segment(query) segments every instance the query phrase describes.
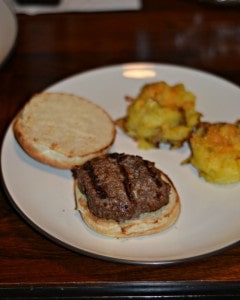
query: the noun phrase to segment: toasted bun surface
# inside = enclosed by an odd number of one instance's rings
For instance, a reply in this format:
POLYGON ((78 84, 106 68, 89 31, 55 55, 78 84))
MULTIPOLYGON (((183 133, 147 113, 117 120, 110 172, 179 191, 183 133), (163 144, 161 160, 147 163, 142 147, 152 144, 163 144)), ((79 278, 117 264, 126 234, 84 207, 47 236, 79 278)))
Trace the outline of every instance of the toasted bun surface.
POLYGON ((77 205, 76 209, 80 211, 83 221, 93 230, 101 234, 112 237, 117 238, 123 238, 134 237, 153 234, 158 233, 168 228, 174 224, 178 218, 181 210, 181 205, 180 201, 179 196, 173 184, 166 174, 162 173, 162 179, 170 184, 171 187, 169 199, 169 203, 161 208, 154 212, 146 213, 141 214, 139 218, 129 220, 122 222, 118 222, 113 220, 109 220, 97 217, 91 213, 88 208, 86 196, 79 190, 76 180, 74 185, 75 195, 77 205))
POLYGON ((77 164, 81 164, 96 156, 106 153, 114 141, 116 133, 114 124, 110 117, 102 108, 91 102, 76 95, 60 93, 42 93, 34 95, 17 116, 13 126, 14 133, 17 140, 22 147, 30 156, 39 161, 57 168, 70 169, 77 164))

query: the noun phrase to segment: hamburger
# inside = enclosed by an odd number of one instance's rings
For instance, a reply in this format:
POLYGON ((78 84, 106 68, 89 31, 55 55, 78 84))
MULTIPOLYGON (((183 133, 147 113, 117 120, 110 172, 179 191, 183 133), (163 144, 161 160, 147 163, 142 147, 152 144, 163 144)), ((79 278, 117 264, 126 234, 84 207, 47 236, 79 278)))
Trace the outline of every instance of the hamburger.
POLYGON ((83 221, 94 231, 107 236, 118 238, 123 238, 147 235, 160 232, 168 228, 174 224, 178 218, 180 213, 180 200, 177 191, 169 177, 164 173, 155 167, 154 163, 143 159, 142 157, 123 153, 112 153, 96 157, 79 166, 73 167, 73 173, 75 181, 74 189, 75 189, 76 208, 80 211, 83 221))

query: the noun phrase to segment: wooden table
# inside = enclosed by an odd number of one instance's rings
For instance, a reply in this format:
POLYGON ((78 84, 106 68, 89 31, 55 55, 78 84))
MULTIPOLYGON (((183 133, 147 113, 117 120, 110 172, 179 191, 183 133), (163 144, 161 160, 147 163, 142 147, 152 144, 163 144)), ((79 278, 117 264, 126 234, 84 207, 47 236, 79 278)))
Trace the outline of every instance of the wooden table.
MULTIPOLYGON (((138 11, 88 13, 76 13, 30 16, 18 14, 19 30, 16 46, 11 56, 0 70, 0 97, 1 101, 0 118, 0 129, 1 141, 11 120, 31 95, 66 77, 89 69, 128 62, 141 61, 175 64, 195 68, 221 76, 239 85, 240 81, 240 7, 221 7, 188 0, 173 0, 159 1, 149 0, 143 2, 143 8, 138 11), (141 37, 147 43, 147 47, 139 49, 138 44, 141 37)), ((33 297, 51 299, 91 297, 96 298, 105 296, 111 298, 117 295, 121 298, 146 296, 167 297, 171 299, 183 298, 188 295, 220 299, 225 295, 240 298, 240 245, 220 253, 194 261, 179 264, 163 265, 141 265, 123 264, 96 259, 70 251, 52 242, 28 225, 12 207, 2 187, 0 197, 0 298, 15 297, 26 299, 33 297)))

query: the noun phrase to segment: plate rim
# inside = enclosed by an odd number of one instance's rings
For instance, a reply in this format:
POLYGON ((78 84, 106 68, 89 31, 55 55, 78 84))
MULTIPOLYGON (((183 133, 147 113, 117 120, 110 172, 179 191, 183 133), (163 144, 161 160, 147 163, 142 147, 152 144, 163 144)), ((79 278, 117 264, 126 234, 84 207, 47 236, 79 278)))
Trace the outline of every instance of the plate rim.
POLYGON ((207 71, 202 69, 198 69, 194 67, 179 64, 159 62, 143 61, 130 61, 128 62, 127 62, 112 64, 105 65, 84 70, 80 72, 76 72, 55 82, 54 82, 42 90, 42 92, 46 92, 51 90, 57 86, 65 82, 65 81, 69 81, 76 78, 76 77, 84 75, 84 76, 89 75, 96 72, 100 72, 103 70, 109 71, 112 70, 119 68, 123 68, 125 66, 135 66, 133 65, 142 66, 149 66, 155 68, 163 67, 166 68, 177 69, 182 71, 193 72, 200 75, 205 76, 211 77, 213 79, 218 80, 227 84, 240 90, 240 86, 236 83, 213 72, 207 71))

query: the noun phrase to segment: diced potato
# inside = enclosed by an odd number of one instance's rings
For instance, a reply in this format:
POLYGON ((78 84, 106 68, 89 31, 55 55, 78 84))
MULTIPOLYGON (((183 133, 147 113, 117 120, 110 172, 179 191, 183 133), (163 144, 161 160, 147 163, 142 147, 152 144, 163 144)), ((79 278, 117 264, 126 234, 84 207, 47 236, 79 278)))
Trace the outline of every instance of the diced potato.
POLYGON ((166 82, 157 82, 143 86, 137 98, 133 99, 127 109, 127 115, 123 118, 118 120, 117 123, 127 134, 135 139, 138 143, 139 148, 148 149, 158 147, 162 143, 170 144, 174 148, 179 148, 190 136, 193 129, 200 121, 201 114, 195 110, 195 98, 194 94, 186 90, 183 84, 177 84, 173 86, 169 86, 166 82))
POLYGON ((240 120, 234 124, 226 123, 215 123, 211 124, 206 122, 205 123, 201 123, 199 127, 189 140, 192 153, 189 160, 195 168, 197 168, 200 176, 204 177, 209 182, 221 184, 228 184, 238 182, 240 181, 240 120))

